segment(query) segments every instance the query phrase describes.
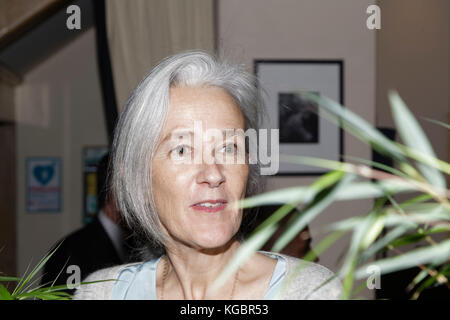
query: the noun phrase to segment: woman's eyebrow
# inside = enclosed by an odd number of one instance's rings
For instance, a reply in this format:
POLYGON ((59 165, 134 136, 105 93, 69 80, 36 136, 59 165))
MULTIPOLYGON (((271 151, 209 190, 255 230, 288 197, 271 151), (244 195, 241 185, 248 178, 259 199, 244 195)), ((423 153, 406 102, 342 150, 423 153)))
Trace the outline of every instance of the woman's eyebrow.
MULTIPOLYGON (((174 130, 166 135, 161 142, 161 144, 165 143, 168 139, 174 136, 176 136, 181 139, 182 138, 189 136, 193 136, 194 132, 193 131, 189 129, 185 130, 180 130, 174 129, 174 130)), ((221 131, 224 138, 231 138, 238 135, 238 129, 228 128, 229 129, 224 129, 221 131)))
POLYGON ((180 130, 182 131, 173 130, 173 131, 169 133, 165 136, 161 142, 161 144, 166 142, 167 140, 175 135, 179 137, 180 138, 187 136, 192 136, 193 134, 192 130, 180 130))

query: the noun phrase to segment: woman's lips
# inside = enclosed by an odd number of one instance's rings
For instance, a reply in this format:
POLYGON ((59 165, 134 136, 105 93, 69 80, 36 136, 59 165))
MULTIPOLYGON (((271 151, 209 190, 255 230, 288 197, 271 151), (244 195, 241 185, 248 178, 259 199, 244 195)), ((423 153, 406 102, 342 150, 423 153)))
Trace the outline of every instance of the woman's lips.
POLYGON ((226 200, 206 200, 208 201, 203 201, 195 204, 191 206, 194 210, 199 211, 213 213, 221 211, 225 209, 227 205, 227 204, 226 200), (203 205, 200 205, 205 203, 214 204, 214 206, 201 206, 203 205))

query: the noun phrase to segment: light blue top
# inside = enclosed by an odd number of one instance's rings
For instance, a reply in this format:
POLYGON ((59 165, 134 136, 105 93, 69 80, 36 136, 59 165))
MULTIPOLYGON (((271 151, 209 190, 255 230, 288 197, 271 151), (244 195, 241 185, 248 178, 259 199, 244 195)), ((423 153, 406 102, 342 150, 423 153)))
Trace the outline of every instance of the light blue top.
MULTIPOLYGON (((156 289, 156 273, 157 265, 162 256, 161 257, 137 264, 126 267, 120 271, 116 279, 119 279, 114 284, 112 290, 111 299, 116 300, 157 300, 156 289)), ((259 251, 262 253, 272 258, 278 259, 267 290, 264 296, 264 300, 271 300, 275 299, 276 294, 281 287, 281 285, 286 274, 286 260, 281 256, 259 251)))

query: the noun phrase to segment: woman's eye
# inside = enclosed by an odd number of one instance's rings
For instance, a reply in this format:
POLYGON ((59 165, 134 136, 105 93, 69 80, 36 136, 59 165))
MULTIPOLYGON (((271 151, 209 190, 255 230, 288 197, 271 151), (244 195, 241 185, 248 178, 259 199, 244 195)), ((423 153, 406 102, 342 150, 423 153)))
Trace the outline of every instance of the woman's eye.
POLYGON ((237 145, 235 144, 231 144, 224 146, 224 151, 227 153, 235 153, 237 150, 237 145))
POLYGON ((176 156, 181 157, 187 155, 189 152, 190 154, 190 147, 186 145, 180 145, 173 149, 172 150, 173 154, 174 152, 176 156))

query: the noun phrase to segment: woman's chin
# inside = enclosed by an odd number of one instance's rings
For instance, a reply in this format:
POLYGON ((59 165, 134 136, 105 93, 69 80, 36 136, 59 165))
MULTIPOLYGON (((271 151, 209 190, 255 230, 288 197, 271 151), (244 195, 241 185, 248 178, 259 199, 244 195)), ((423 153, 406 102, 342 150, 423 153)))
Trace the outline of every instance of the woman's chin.
POLYGON ((234 233, 230 232, 220 234, 222 233, 206 232, 208 233, 198 233, 195 238, 194 241, 199 248, 207 249, 211 249, 223 247, 230 243, 234 236, 234 233))

